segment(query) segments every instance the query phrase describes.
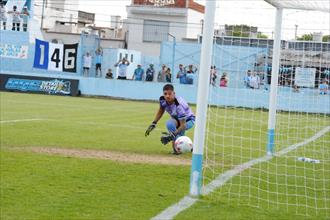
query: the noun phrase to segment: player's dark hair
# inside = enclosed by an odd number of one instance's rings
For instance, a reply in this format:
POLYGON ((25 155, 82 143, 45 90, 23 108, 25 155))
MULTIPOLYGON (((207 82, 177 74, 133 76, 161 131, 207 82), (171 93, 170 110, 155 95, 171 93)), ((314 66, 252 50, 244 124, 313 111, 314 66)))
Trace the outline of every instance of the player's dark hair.
POLYGON ((163 91, 165 91, 169 90, 174 91, 174 89, 173 85, 169 84, 167 84, 163 87, 163 91))

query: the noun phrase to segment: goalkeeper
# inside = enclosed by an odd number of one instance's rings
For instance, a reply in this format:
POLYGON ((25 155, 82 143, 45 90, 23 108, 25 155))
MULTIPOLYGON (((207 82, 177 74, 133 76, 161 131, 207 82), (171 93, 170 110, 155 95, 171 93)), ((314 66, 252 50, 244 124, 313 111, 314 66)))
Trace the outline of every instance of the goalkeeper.
POLYGON ((186 101, 182 98, 175 95, 174 88, 171 84, 166 84, 163 88, 163 96, 161 96, 159 100, 160 106, 158 111, 153 122, 148 128, 145 133, 145 136, 148 136, 152 130, 156 127, 157 123, 163 115, 165 111, 169 113, 172 118, 166 122, 166 125, 168 132, 163 132, 161 138, 161 143, 165 145, 172 141, 173 154, 181 154, 176 148, 174 144, 175 140, 179 137, 184 135, 186 130, 190 129, 194 126, 195 118, 194 114, 186 101))

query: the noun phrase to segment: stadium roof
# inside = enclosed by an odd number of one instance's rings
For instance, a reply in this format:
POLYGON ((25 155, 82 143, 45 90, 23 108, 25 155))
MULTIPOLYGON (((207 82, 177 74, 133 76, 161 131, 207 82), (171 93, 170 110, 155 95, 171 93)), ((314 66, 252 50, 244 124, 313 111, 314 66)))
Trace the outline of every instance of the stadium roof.
POLYGON ((330 0, 264 0, 275 7, 279 8, 294 9, 306 10, 321 11, 330 13, 330 0))

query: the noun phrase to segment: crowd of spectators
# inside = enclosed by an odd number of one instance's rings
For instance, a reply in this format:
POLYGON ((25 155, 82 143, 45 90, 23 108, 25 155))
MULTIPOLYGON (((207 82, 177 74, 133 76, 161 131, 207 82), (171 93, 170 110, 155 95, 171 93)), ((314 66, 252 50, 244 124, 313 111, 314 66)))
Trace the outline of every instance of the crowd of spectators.
MULTIPOLYGON (((177 75, 172 77, 172 70, 167 65, 163 64, 158 72, 156 70, 153 64, 149 64, 146 71, 141 64, 138 64, 134 70, 133 74, 128 74, 128 66, 132 64, 124 57, 113 66, 118 69, 117 79, 123 80, 147 81, 151 82, 153 81, 171 83, 174 77, 177 79, 180 84, 194 84, 197 77, 198 68, 192 64, 185 66, 181 63, 178 67, 177 75)), ((89 76, 89 72, 92 65, 92 59, 95 59, 95 77, 102 77, 102 71, 103 51, 99 47, 93 56, 88 52, 83 56, 83 76, 89 76)), ((244 87, 250 89, 261 89, 264 84, 266 79, 264 74, 260 72, 248 70, 244 78, 244 87)), ((279 75, 279 79, 278 86, 290 86, 293 92, 300 93, 300 89, 294 82, 294 73, 291 68, 283 69, 282 70, 279 75)), ((220 87, 228 87, 229 79, 227 72, 222 73, 220 78, 218 80, 218 75, 216 66, 211 66, 210 71, 210 86, 217 87, 217 82, 220 87)), ((321 94, 329 94, 329 88, 327 79, 323 77, 317 86, 321 94)), ((107 70, 105 77, 107 79, 112 79, 116 78, 112 68, 107 70)), ((268 89, 266 85, 264 89, 268 89)))
MULTIPOLYGON (((108 69, 106 73, 105 78, 109 79, 113 79, 115 78, 121 80, 149 81, 150 82, 154 81, 171 83, 173 79, 172 76, 172 72, 171 68, 164 64, 162 65, 160 70, 157 72, 153 64, 149 64, 146 71, 141 64, 137 64, 136 68, 134 70, 133 75, 128 73, 128 67, 132 64, 124 57, 117 62, 113 67, 118 69, 116 77, 112 69, 108 69), (133 76, 131 78, 127 77, 131 75, 133 76)), ((92 68, 93 58, 95 61, 95 77, 102 77, 102 68, 103 52, 100 48, 96 50, 93 56, 89 51, 83 55, 83 76, 90 76, 90 69, 92 68)), ((176 76, 180 83, 181 84, 194 84, 194 80, 196 76, 198 68, 192 64, 184 67, 181 63, 179 66, 179 70, 176 76)))
POLYGON ((8 11, 6 9, 5 5, 1 0, 0 5, 0 28, 3 30, 7 30, 7 24, 8 16, 11 16, 12 24, 12 31, 21 31, 21 26, 22 28, 22 29, 25 33, 28 29, 28 22, 30 14, 28 10, 28 7, 26 6, 23 7, 22 11, 18 11, 18 10, 17 6, 13 6, 12 10, 8 11))

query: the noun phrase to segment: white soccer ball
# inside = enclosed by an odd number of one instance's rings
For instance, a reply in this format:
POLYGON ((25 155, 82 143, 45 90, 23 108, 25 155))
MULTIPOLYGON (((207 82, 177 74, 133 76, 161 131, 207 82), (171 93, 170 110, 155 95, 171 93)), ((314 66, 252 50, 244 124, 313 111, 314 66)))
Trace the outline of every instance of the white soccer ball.
POLYGON ((177 139, 176 139, 175 143, 175 147, 178 152, 183 153, 192 152, 193 148, 193 144, 191 139, 189 137, 185 136, 182 136, 177 139))

